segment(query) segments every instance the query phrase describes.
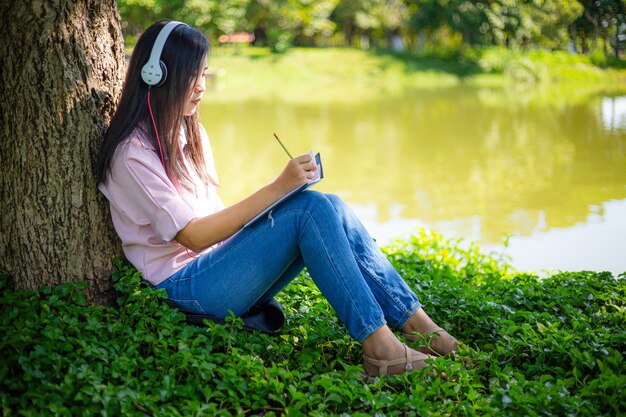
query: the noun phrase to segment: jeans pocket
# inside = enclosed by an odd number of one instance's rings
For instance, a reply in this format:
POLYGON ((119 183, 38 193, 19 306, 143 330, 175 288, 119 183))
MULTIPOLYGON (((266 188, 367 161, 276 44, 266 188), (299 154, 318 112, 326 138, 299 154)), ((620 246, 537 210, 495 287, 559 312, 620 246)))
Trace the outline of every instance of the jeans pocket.
POLYGON ((178 299, 170 298, 169 300, 178 307, 181 311, 190 313, 199 314, 206 314, 206 313, 198 301, 194 299, 190 300, 184 299, 178 299))

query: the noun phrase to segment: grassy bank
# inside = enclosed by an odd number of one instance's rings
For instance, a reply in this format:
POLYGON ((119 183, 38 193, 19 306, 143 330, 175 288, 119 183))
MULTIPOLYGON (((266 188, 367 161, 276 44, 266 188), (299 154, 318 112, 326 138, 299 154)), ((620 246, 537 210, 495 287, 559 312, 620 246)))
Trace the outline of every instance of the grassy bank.
POLYGON ((273 99, 286 99, 303 98, 314 100, 336 96, 345 99, 366 99, 383 94, 403 94, 412 89, 439 88, 464 83, 501 86, 515 84, 530 86, 560 83, 588 84, 613 86, 626 85, 626 71, 618 66, 602 68, 598 62, 590 57, 562 52, 533 51, 520 52, 499 48, 473 49, 417 55, 413 53, 394 54, 383 51, 364 51, 356 49, 326 48, 294 48, 283 54, 271 54, 267 48, 241 48, 221 47, 214 50, 209 61, 213 76, 211 99, 228 101, 253 98, 273 99))
POLYGON ((117 308, 86 307, 78 284, 25 292, 9 292, 1 279, 0 406, 4 415, 302 415, 477 416, 500 415, 619 415, 625 413, 626 367, 624 360, 626 345, 626 287, 624 279, 601 272, 560 273, 542 281, 532 275, 516 275, 505 264, 472 248, 427 232, 385 250, 388 257, 412 286, 431 315, 466 344, 456 362, 439 358, 436 363, 455 379, 446 382, 417 373, 367 380, 360 375, 361 349, 349 336, 305 273, 279 295, 287 314, 286 328, 276 336, 245 332, 236 318, 227 326, 194 327, 181 322, 183 315, 160 302, 164 294, 146 287, 135 270, 120 261, 113 275, 120 294, 117 308))

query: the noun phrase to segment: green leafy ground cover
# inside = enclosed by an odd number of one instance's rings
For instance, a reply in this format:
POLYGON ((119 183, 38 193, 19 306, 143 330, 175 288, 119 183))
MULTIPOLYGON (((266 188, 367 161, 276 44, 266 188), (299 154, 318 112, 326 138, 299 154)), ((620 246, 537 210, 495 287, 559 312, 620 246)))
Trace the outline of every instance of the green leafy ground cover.
POLYGON ((360 101, 383 96, 407 94, 407 90, 443 88, 460 84, 500 86, 521 85, 525 88, 558 84, 605 86, 615 87, 626 84, 626 69, 616 66, 605 68, 596 63, 592 57, 559 51, 531 50, 526 52, 494 47, 457 50, 440 50, 419 54, 412 52, 397 53, 381 50, 367 51, 350 48, 294 48, 283 54, 272 54, 268 48, 253 47, 241 48, 218 47, 213 50, 209 59, 209 66, 214 77, 209 84, 208 98, 214 102, 226 102, 250 99, 274 99, 292 101, 360 101))
POLYGON ((118 260, 113 275, 119 295, 117 308, 86 306, 79 284, 21 292, 7 291, 5 278, 0 279, 0 355, 0 405, 3 415, 268 415, 508 416, 579 416, 624 415, 626 411, 626 367, 624 361, 626 345, 626 287, 624 278, 596 272, 563 272, 542 280, 533 275, 513 273, 503 262, 480 252, 477 247, 424 232, 384 250, 419 295, 429 314, 466 344, 456 361, 440 359, 435 363, 455 380, 445 381, 417 373, 397 377, 365 378, 361 375, 361 349, 348 335, 307 275, 303 274, 279 296, 288 316, 286 326, 278 336, 241 331, 241 322, 233 317, 225 327, 209 323, 203 328, 185 324, 181 313, 161 303, 165 293, 147 287, 133 268, 118 260))

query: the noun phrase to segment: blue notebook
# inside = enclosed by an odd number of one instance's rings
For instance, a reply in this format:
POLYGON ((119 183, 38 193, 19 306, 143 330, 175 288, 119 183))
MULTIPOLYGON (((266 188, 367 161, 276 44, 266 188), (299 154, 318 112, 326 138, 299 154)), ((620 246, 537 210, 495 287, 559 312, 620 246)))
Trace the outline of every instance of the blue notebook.
MULTIPOLYGON (((323 169, 321 161, 321 157, 319 153, 314 155, 316 164, 318 168, 316 172, 316 176, 310 180, 306 183, 296 188, 285 195, 273 203, 258 214, 243 226, 243 229, 253 224, 270 212, 274 208, 294 195, 305 190, 321 181, 324 176, 323 173, 323 169)), ((313 155, 313 150, 309 154, 313 155)))

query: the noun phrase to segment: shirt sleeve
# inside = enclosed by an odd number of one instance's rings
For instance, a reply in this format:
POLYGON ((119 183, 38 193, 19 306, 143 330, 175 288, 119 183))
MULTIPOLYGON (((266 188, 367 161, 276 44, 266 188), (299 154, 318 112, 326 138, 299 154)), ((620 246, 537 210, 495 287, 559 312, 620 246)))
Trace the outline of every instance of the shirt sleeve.
POLYGON ((192 209, 180 195, 178 191, 166 174, 159 159, 153 150, 132 143, 126 145, 122 151, 116 156, 112 169, 109 200, 134 223, 145 226, 150 226, 156 237, 164 241, 172 241, 177 233, 196 217, 192 209))

